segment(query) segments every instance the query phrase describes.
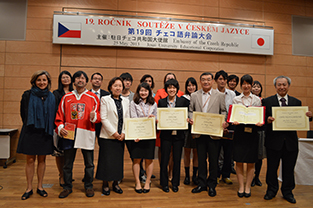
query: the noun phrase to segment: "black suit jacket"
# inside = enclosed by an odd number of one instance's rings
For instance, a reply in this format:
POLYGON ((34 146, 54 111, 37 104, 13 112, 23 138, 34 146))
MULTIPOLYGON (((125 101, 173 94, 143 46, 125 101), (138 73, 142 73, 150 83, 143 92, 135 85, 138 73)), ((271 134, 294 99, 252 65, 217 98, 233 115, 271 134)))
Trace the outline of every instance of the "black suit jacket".
MULTIPOLYGON (((95 126, 96 136, 99 138, 100 133, 102 124, 100 121, 100 123, 96 123, 95 126)), ((108 95, 110 95, 110 93, 104 90, 100 89, 100 106, 101 104, 101 97, 108 95)))
MULTIPOLYGON (((269 97, 262 100, 262 105, 266 107, 266 115, 265 120, 266 124, 265 145, 267 148, 278 151, 282 149, 283 148, 284 140, 286 143, 286 147, 288 151, 297 151, 298 149, 298 139, 297 132, 295 131, 273 131, 272 128, 272 123, 267 123, 267 118, 272 115, 272 106, 280 106, 279 103, 277 95, 274 95, 269 97)), ((295 98, 288 95, 288 106, 301 106, 301 101, 295 98)))
MULTIPOLYGON (((178 97, 176 96, 175 108, 176 107, 189 107, 189 100, 183 97, 178 97)), ((161 130, 160 137, 160 138, 164 139, 169 138, 172 134, 172 130, 161 130)), ((167 97, 163 99, 160 99, 158 102, 158 107, 161 108, 167 108, 168 106, 167 97)), ((177 133, 177 138, 182 139, 184 139, 184 131, 186 130, 178 130, 177 133)))

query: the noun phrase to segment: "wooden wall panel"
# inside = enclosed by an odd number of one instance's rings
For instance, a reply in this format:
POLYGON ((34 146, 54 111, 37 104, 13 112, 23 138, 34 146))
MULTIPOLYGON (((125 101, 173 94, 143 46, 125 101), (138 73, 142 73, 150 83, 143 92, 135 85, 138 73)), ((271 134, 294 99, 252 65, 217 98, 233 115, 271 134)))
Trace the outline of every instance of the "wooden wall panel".
MULTIPOLYGON (((31 76, 35 71, 43 69, 49 71, 52 77, 52 90, 57 88, 57 78, 60 71, 67 70, 73 73, 79 70, 85 71, 90 78, 92 73, 98 71, 104 75, 102 89, 107 89, 107 84, 111 78, 127 71, 133 75, 134 81, 131 91, 135 91, 140 79, 143 74, 150 74, 154 77, 156 85, 154 91, 163 87, 163 80, 165 73, 174 72, 183 91, 186 78, 193 76, 199 82, 199 77, 202 72, 207 71, 214 73, 219 70, 224 70, 230 74, 237 74, 239 77, 248 73, 263 84, 264 90, 263 96, 268 96, 276 93, 275 88, 272 83, 274 77, 284 74, 291 77, 292 83, 289 94, 299 98, 313 110, 313 88, 312 84, 313 72, 313 57, 293 56, 292 51, 291 15, 313 16, 313 2, 309 0, 212 0, 208 1, 200 0, 126 0, 122 1, 112 0, 105 1, 97 0, 29 0, 28 5, 26 41, 0 41, 0 106, 2 110, 0 114, 0 127, 8 126, 20 128, 19 105, 22 93, 31 87, 29 81, 31 76), (179 18, 192 18, 196 20, 217 20, 213 17, 229 18, 231 22, 239 22, 230 19, 242 19, 244 23, 273 26, 275 31, 274 40, 274 56, 221 53, 175 50, 166 50, 116 47, 92 46, 52 45, 52 23, 54 11, 61 11, 63 7, 68 11, 79 11, 68 7, 84 8, 82 12, 92 12, 96 11, 108 13, 99 9, 117 10, 109 13, 141 15, 148 15, 142 12, 169 13, 173 15, 149 14, 149 16, 155 16, 179 18)), ((91 87, 89 82, 87 88, 91 87)), ((239 85, 237 89, 241 91, 239 85)))

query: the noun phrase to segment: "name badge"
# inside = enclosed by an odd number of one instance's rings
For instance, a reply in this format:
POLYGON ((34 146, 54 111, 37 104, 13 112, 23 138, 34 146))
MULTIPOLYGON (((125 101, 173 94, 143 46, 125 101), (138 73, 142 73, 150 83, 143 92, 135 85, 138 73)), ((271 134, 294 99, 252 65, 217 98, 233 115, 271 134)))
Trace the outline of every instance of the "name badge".
POLYGON ((173 130, 172 133, 172 135, 177 135, 177 131, 175 130, 173 130))
POLYGON ((244 132, 251 133, 252 133, 252 128, 250 127, 245 127, 244 130, 244 132))

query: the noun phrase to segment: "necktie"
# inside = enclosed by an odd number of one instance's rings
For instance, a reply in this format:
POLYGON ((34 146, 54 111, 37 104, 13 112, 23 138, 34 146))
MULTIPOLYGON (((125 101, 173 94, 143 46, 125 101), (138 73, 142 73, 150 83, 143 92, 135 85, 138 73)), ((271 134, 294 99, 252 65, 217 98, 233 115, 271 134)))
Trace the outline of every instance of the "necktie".
POLYGON ((281 107, 282 106, 287 106, 286 101, 286 99, 285 98, 281 98, 280 100, 282 103, 281 107))

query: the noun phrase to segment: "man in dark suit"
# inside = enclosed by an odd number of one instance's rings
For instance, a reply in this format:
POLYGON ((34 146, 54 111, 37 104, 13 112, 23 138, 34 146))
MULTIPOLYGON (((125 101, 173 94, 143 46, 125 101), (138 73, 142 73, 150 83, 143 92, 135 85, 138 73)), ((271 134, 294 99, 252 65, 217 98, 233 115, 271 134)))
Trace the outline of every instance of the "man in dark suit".
MULTIPOLYGON (((212 137, 209 135, 200 135, 196 140, 198 155, 198 169, 199 185, 191 191, 194 193, 199 193, 203 191, 207 190, 207 183, 209 187, 208 195, 212 197, 216 196, 216 192, 215 188, 217 184, 218 162, 218 157, 220 146, 220 138, 212 137), (207 158, 209 154, 209 176, 207 180, 207 158)), ((206 72, 200 75, 200 81, 202 89, 195 92, 191 94, 189 109, 189 117, 191 120, 190 124, 194 124, 192 120, 194 111, 200 112, 220 114, 226 115, 227 111, 225 101, 225 94, 221 93, 214 89, 212 87, 214 81, 212 73, 206 72)), ((227 126, 226 122, 224 122, 222 127, 226 128, 227 126)))
MULTIPOLYGON (((291 82, 290 78, 285 76, 279 76, 274 79, 274 85, 278 94, 269 97, 265 99, 264 98, 262 102, 266 109, 266 130, 265 143, 267 154, 267 167, 266 182, 268 186, 266 194, 263 199, 269 200, 275 197, 278 191, 279 187, 277 176, 277 172, 281 158, 282 162, 282 181, 281 191, 283 195, 284 199, 291 203, 297 203, 293 195, 292 191, 295 187, 294 172, 294 168, 296 163, 298 152, 298 137, 296 131, 272 131, 272 122, 276 119, 272 117, 272 106, 301 106, 301 101, 287 94, 290 86, 291 82)), ((311 118, 313 113, 309 111, 305 115, 311 118)))
MULTIPOLYGON (((100 89, 103 79, 103 77, 101 73, 97 72, 93 74, 92 73, 91 79, 90 81, 92 85, 92 89, 90 91, 96 94, 98 97, 100 101, 100 105, 101 103, 101 97, 103 96, 110 95, 110 93, 104 90, 100 89)), ((96 127, 96 137, 99 138, 101 128, 102 124, 101 122, 99 123, 97 123, 95 129, 96 127)))

